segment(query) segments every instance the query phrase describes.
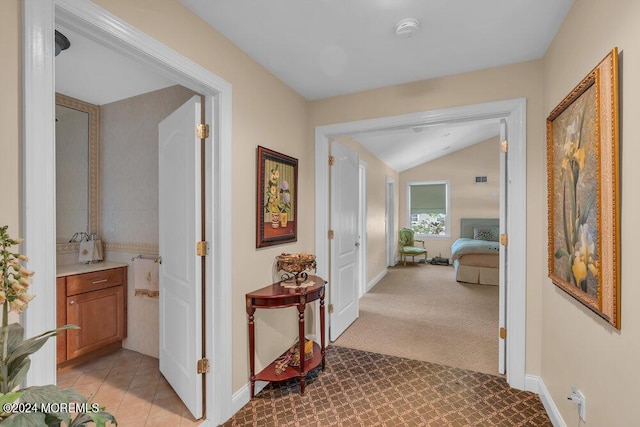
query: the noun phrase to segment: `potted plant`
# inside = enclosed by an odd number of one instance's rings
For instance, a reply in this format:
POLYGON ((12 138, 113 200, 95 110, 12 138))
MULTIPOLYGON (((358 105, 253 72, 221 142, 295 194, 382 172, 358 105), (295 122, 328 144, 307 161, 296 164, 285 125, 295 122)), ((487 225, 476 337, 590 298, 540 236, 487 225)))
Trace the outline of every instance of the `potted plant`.
POLYGON ((115 418, 96 403, 91 403, 73 390, 67 389, 62 390, 53 385, 37 386, 19 388, 31 366, 29 356, 39 350, 48 339, 67 329, 78 329, 76 325, 68 325, 49 331, 28 339, 24 339, 24 330, 19 323, 8 323, 8 311, 23 313, 34 296, 28 293, 34 272, 27 270, 22 264, 28 260, 26 256, 11 251, 12 247, 21 243, 22 239, 12 239, 7 232, 9 226, 2 226, 0 230, 0 303, 2 307, 2 326, 0 330, 0 423, 3 427, 22 426, 57 426, 63 423, 67 426, 84 426, 91 423, 97 426, 105 426, 108 421, 117 425, 115 418))

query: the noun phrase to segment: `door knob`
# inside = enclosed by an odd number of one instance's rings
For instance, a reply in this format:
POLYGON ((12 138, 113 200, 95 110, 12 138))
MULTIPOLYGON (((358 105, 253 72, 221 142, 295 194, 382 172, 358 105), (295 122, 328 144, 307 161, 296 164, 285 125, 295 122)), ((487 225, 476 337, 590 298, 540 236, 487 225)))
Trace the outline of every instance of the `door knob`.
POLYGON ((73 301, 72 299, 69 303, 69 305, 74 305, 75 303, 74 299, 73 301))
POLYGON ((360 242, 356 241, 355 244, 356 247, 359 247, 360 246, 360 242))

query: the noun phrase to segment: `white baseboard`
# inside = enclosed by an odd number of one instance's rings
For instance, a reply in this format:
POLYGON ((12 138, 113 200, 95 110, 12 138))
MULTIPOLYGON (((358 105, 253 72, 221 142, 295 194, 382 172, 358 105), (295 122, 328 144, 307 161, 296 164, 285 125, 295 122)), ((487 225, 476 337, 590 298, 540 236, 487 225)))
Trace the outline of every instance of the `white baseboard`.
MULTIPOLYGON (((232 415, 236 413, 242 409, 250 400, 250 383, 247 383, 236 392, 233 394, 231 404, 231 413, 232 415)), ((255 393, 256 395, 266 387, 270 383, 263 381, 256 381, 255 386, 255 393)))
POLYGON ((382 278, 384 278, 388 271, 388 269, 386 268, 383 270, 366 285, 366 292, 368 292, 375 287, 382 278))
POLYGON ((541 377, 527 374, 525 377, 525 390, 536 393, 538 394, 549 417, 554 427, 566 427, 566 424, 563 419, 544 382, 541 377))

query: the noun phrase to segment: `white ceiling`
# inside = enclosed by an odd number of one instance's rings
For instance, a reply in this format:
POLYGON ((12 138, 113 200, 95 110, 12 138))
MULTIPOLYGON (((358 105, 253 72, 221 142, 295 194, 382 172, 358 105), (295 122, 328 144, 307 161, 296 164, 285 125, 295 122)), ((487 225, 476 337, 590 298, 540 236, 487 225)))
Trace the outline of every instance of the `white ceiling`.
POLYGON ((541 58, 562 22, 573 0, 268 0, 237 0, 231 1, 179 0, 300 94, 312 100, 370 89, 541 58), (421 24, 420 30, 410 38, 397 38, 394 27, 402 18, 416 18, 421 24))
MULTIPOLYGON (((233 1, 179 0, 300 94, 310 100, 513 63, 542 57, 574 0, 237 0, 233 1), (410 38, 395 37, 395 24, 406 17, 417 18, 421 24, 419 31, 410 38)), ((70 39, 71 47, 56 57, 56 91, 98 105, 105 104, 170 86, 176 83, 147 70, 143 65, 67 28, 56 26, 70 39)), ((494 122, 483 121, 425 127, 396 128, 350 135, 397 171, 402 171, 498 135, 500 127, 494 122)))
POLYGON ((56 25, 56 29, 64 34, 69 40, 71 44, 67 50, 61 52, 55 59, 55 82, 56 92, 96 105, 102 105, 174 85, 172 81, 151 72, 141 64, 118 53, 107 47, 60 25, 56 25))

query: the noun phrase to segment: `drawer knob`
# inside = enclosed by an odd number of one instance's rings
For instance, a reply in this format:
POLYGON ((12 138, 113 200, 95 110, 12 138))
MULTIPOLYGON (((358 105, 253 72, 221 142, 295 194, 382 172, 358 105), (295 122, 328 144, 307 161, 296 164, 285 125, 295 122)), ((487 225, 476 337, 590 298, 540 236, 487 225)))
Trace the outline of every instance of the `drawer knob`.
POLYGON ((103 283, 108 281, 109 280, 105 278, 105 279, 98 280, 94 281, 92 281, 92 284, 96 284, 103 283))
POLYGON ((72 299, 69 303, 69 305, 74 305, 76 302, 73 300, 72 299))

